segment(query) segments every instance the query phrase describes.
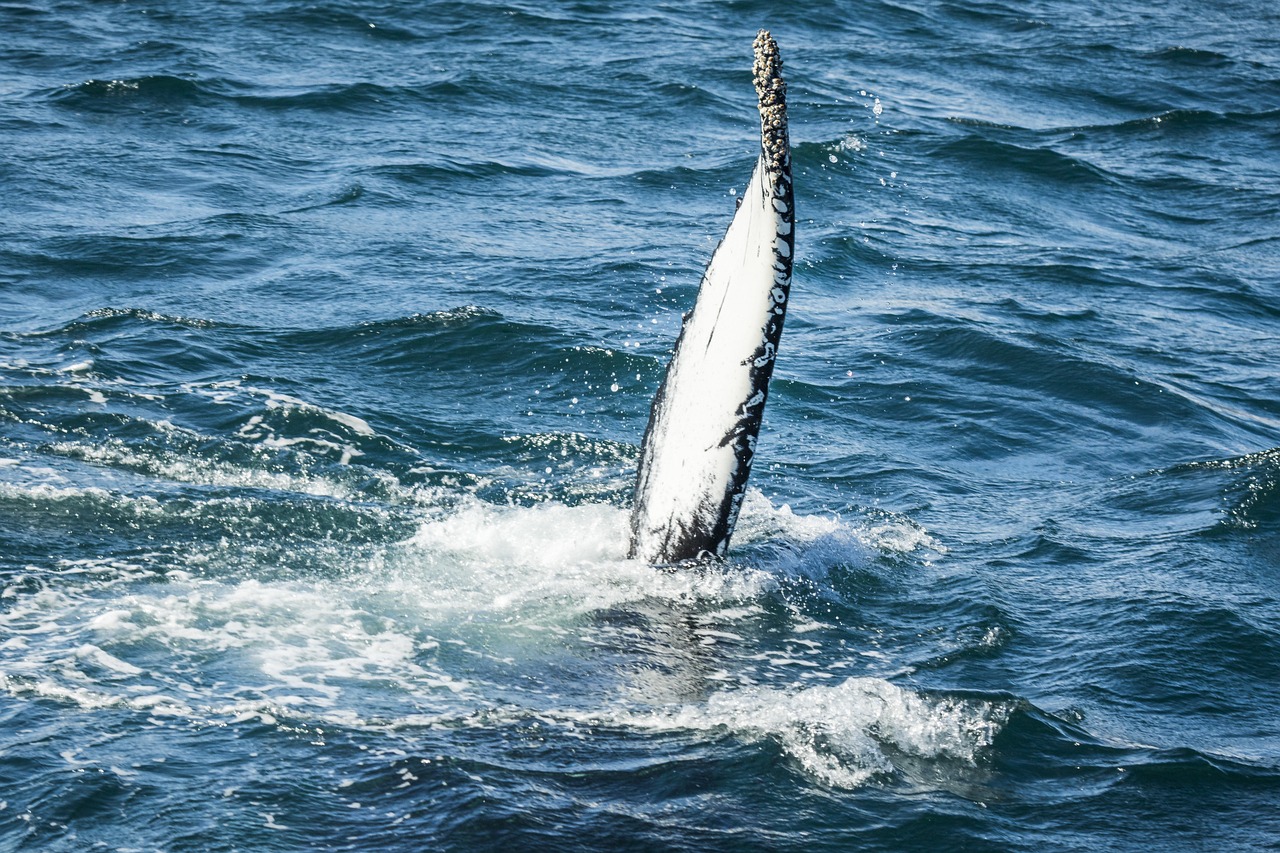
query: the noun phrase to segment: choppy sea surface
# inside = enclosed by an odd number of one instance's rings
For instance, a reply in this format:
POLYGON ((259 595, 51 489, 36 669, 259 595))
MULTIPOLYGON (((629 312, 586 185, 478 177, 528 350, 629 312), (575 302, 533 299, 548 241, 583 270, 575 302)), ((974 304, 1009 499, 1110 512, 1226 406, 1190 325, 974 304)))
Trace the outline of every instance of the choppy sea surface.
POLYGON ((1261 0, 1138 2, 601 3, 2 0, 0 55, 0 849, 56 851, 519 850, 1276 850, 1280 845, 1280 6, 1261 0), (624 559, 638 441, 677 330, 757 154, 750 42, 761 26, 778 37, 789 81, 798 223, 795 286, 748 501, 726 562, 667 572, 624 559))

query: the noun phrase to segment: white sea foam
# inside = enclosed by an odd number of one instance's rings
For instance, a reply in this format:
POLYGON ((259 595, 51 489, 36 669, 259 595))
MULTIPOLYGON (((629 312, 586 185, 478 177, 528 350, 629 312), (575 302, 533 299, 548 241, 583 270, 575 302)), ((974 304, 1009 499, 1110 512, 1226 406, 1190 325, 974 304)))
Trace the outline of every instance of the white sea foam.
POLYGON ((904 517, 884 515, 850 521, 834 514, 798 515, 786 503, 776 507, 758 490, 748 488, 733 543, 740 546, 760 543, 774 546, 769 562, 774 571, 814 576, 824 574, 833 564, 866 563, 877 554, 914 554, 927 563, 946 553, 945 547, 921 527, 904 517))
POLYGON ((275 390, 246 385, 238 380, 230 380, 205 385, 187 384, 182 387, 184 391, 206 397, 220 404, 231 404, 243 398, 256 399, 267 409, 286 409, 315 413, 335 422, 360 435, 373 436, 377 433, 369 423, 357 416, 327 408, 275 390))
POLYGON ((118 658, 92 644, 84 644, 75 650, 76 657, 86 662, 125 676, 134 676, 141 675, 144 671, 140 668, 118 658))
MULTIPOLYGON (((272 470, 265 461, 259 466, 151 448, 135 448, 117 439, 99 443, 59 442, 50 446, 56 452, 108 467, 133 469, 172 482, 214 486, 257 488, 348 500, 357 494, 352 486, 337 479, 316 474, 303 470, 272 470)), ((405 491, 406 501, 410 496, 408 490, 400 490, 398 481, 390 474, 374 472, 361 479, 379 478, 387 491, 405 491)))
MULTIPOLYGON (((90 498, 109 503, 126 500, 101 487, 91 486, 61 485, 56 483, 36 482, 24 482, 18 483, 0 482, 0 498, 24 498, 50 502, 58 502, 81 498, 90 498)), ((57 478, 65 482, 63 478, 57 478)))
POLYGON ((332 419, 342 424, 360 435, 371 436, 375 435, 375 431, 367 422, 360 418, 353 415, 330 410, 322 410, 332 419))
POLYGON ((879 678, 849 678, 835 685, 782 689, 759 687, 725 690, 712 694, 706 702, 655 711, 621 711, 608 716, 608 722, 649 730, 711 732, 727 730, 747 739, 768 738, 775 739, 801 770, 825 784, 842 788, 856 788, 880 776, 901 772, 904 764, 915 759, 973 762, 999 731, 1011 710, 1006 704, 927 696, 879 678))
POLYGON ((772 586, 774 580, 764 571, 724 567, 684 572, 657 572, 645 564, 625 559, 628 542, 628 512, 603 503, 573 506, 550 502, 531 507, 497 506, 472 499, 455 511, 425 523, 399 553, 402 583, 417 584, 425 572, 431 576, 432 606, 467 612, 529 610, 529 616, 557 613, 561 619, 649 598, 672 601, 734 601, 753 598, 772 586))
POLYGON ((390 687, 425 702, 434 691, 450 696, 466 691, 467 681, 444 672, 421 654, 424 644, 417 620, 400 621, 361 605, 358 590, 322 584, 266 583, 256 580, 123 588, 103 611, 97 599, 119 579, 107 577, 79 588, 45 589, 17 598, 0 619, 4 629, 22 634, 27 643, 0 656, 0 687, 66 701, 85 708, 126 707, 147 712, 204 719, 226 716, 289 714, 310 721, 324 718, 332 708, 344 719, 361 716, 361 701, 390 687), (176 675, 187 668, 210 676, 194 684, 176 675))
POLYGON ((334 424, 334 429, 310 428, 304 435, 282 435, 261 415, 251 416, 236 433, 242 438, 269 448, 297 448, 325 455, 336 455, 343 466, 365 453, 352 443, 344 432, 363 438, 375 437, 378 433, 368 422, 358 416, 335 410, 271 389, 245 385, 237 379, 203 385, 189 384, 182 386, 185 392, 205 397, 220 405, 250 404, 287 415, 296 412, 317 416, 334 424))
MULTIPOLYGON (((56 571, 10 577, 0 624, 10 639, 0 646, 0 688, 89 709, 124 709, 151 717, 268 725, 330 725, 400 729, 484 722, 497 706, 513 716, 546 715, 554 719, 603 718, 628 726, 719 732, 776 740, 804 773, 832 786, 851 787, 895 769, 893 753, 970 760, 999 724, 998 708, 925 697, 876 678, 851 678, 848 659, 833 660, 822 644, 826 624, 776 605, 781 580, 791 573, 818 574, 823 566, 928 547, 928 535, 907 522, 803 516, 752 491, 742 517, 745 553, 774 538, 788 545, 751 561, 664 572, 627 558, 628 513, 608 504, 501 506, 466 497, 429 513, 411 538, 374 547, 325 544, 295 558, 319 566, 314 577, 253 571, 253 550, 237 555, 235 542, 131 557, 62 561, 56 571), (558 673, 563 660, 592 662, 579 684, 558 673)), ((121 495, 58 483, 0 486, 52 500, 78 495, 119 502, 121 495)), ((168 475, 243 482, 238 474, 174 458, 168 475)), ((108 445, 100 458, 121 461, 128 448, 108 445)))

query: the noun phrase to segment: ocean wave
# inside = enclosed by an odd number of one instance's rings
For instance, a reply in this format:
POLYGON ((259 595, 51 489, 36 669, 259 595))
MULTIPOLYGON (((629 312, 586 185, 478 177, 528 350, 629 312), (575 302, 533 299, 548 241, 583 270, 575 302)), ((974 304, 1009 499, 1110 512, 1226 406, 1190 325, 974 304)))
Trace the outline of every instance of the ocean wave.
POLYGON ((344 6, 322 3, 288 3, 282 8, 265 7, 253 10, 251 17, 264 28, 294 33, 300 30, 316 32, 333 32, 371 40, 410 43, 436 36, 437 25, 432 27, 433 32, 429 35, 410 25, 411 16, 396 15, 393 21, 390 10, 384 15, 363 15, 355 13, 344 6))
POLYGON ((312 111, 336 116, 351 115, 368 116, 393 115, 407 104, 430 98, 433 86, 413 87, 391 86, 360 81, 356 82, 338 82, 294 88, 272 88, 264 85, 239 83, 225 87, 224 97, 241 106, 272 111, 312 111))
POLYGON ((40 333, 44 335, 72 336, 106 334, 137 324, 145 326, 166 326, 197 329, 213 329, 225 327, 229 324, 202 318, 171 315, 145 309, 105 307, 89 311, 83 317, 58 328, 40 333))
MULTIPOLYGON (((1088 715, 1072 707, 1052 714, 1028 702, 1017 702, 995 742, 994 766, 1011 770, 1032 755, 1045 761, 1069 763, 1055 784, 1046 787, 1039 797, 1058 802, 1105 789, 1140 787, 1148 783, 1197 785, 1197 780, 1215 779, 1233 786, 1268 785, 1280 778, 1280 766, 1267 756, 1178 745, 1161 747, 1119 740, 1089 731, 1088 715)), ((997 788, 989 792, 994 799, 1002 799, 1008 795, 997 788)))
POLYGON ((854 789, 898 775, 913 777, 921 764, 930 765, 929 775, 912 780, 926 785, 935 781, 938 765, 955 762, 972 766, 989 749, 1012 709, 1012 703, 923 694, 876 678, 850 678, 830 686, 814 686, 791 690, 757 688, 717 691, 703 704, 658 711, 615 713, 607 721, 647 731, 728 732, 751 740, 774 739, 800 772, 836 789, 854 789))
POLYGON ((1144 116, 1103 123, 1072 125, 1060 125, 1030 128, 972 117, 958 116, 950 117, 948 121, 957 125, 1030 136, 1047 140, 1084 134, 1096 135, 1100 132, 1113 132, 1119 136, 1133 131, 1147 131, 1159 127, 1163 129, 1213 127, 1221 126, 1224 121, 1232 121, 1252 117, 1252 113, 1235 113, 1199 108, 1175 108, 1156 111, 1144 116))
POLYGON ((1266 529, 1273 521, 1280 518, 1280 447, 1265 450, 1226 459, 1189 462, 1170 469, 1170 475, 1209 473, 1218 500, 1214 510, 1222 511, 1221 502, 1227 503, 1224 511, 1218 522, 1227 529, 1249 531, 1266 529))
POLYGON ((994 139, 982 135, 972 134, 962 138, 942 141, 934 146, 931 153, 935 156, 962 161, 990 171, 1017 175, 1038 183, 1042 181, 1072 186, 1073 190, 1082 190, 1086 185, 1101 189, 1114 185, 1117 176, 1079 156, 1044 146, 1019 144, 1014 142, 994 139))
POLYGON ((177 107, 200 103, 216 94, 215 90, 198 80, 170 75, 160 74, 120 79, 91 79, 75 84, 69 84, 50 93, 52 100, 63 106, 79 109, 93 109, 103 111, 115 111, 127 106, 146 107, 150 106, 177 107))
POLYGON ((1176 45, 1152 51, 1147 54, 1152 59, 1182 66, 1186 66, 1210 68, 1220 68, 1230 65, 1234 60, 1226 54, 1213 50, 1182 45, 1176 45))

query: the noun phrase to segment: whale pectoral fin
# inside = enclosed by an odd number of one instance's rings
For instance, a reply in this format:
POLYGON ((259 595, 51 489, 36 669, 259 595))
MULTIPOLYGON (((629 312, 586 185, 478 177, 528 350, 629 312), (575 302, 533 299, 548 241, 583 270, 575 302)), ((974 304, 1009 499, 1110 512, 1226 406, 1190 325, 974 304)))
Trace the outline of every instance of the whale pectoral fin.
POLYGON ((640 453, 632 515, 630 556, 656 563, 677 563, 704 555, 725 554, 744 495, 785 316, 791 277, 794 234, 794 208, 784 82, 777 44, 766 30, 760 30, 754 44, 753 80, 757 94, 761 139, 760 153, 746 189, 735 200, 735 213, 704 274, 694 308, 684 315, 673 354, 653 402, 640 453))

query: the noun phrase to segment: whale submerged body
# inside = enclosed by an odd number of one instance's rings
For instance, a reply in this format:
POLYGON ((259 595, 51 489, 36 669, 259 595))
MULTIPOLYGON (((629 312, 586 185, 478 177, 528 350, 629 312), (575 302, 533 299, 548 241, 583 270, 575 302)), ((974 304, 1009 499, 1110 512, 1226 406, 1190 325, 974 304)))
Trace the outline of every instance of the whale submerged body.
POLYGON ((675 563, 709 555, 722 556, 727 549, 747 483, 789 297, 794 241, 794 209, 784 84, 776 41, 763 29, 755 40, 754 78, 761 122, 761 152, 737 211, 704 274, 694 309, 687 313, 662 385, 655 396, 641 449, 631 522, 630 557, 657 564, 675 563))

